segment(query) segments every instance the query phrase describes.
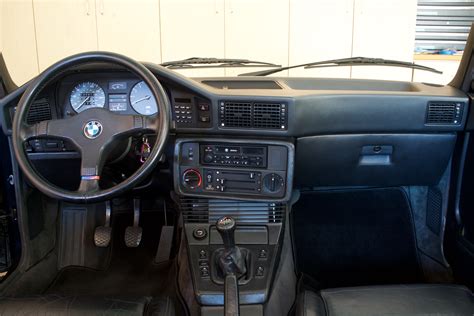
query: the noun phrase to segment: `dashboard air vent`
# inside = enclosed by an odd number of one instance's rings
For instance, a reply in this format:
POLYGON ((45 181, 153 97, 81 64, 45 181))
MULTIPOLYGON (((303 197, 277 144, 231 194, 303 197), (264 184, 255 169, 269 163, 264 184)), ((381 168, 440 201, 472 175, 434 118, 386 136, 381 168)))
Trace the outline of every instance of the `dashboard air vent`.
POLYGON ((458 102, 429 102, 428 105, 426 119, 426 124, 447 125, 453 125, 460 124, 462 120, 463 114, 463 104, 458 102))
POLYGON ((285 212, 285 204, 281 203, 226 200, 212 199, 202 199, 182 198, 180 201, 180 208, 185 222, 190 223, 204 223, 215 224, 218 219, 223 216, 232 216, 240 224, 256 224, 260 225, 270 223, 281 223, 285 212))
POLYGON ((223 116, 225 120, 225 126, 232 127, 252 127, 252 103, 229 102, 225 102, 225 107, 224 105, 223 112, 224 110, 223 116))
POLYGON ((36 100, 35 100, 31 106, 28 112, 27 119, 27 123, 30 124, 34 124, 43 121, 52 119, 51 107, 50 106, 48 98, 41 98, 36 100))
POLYGON ((248 102, 239 102, 221 101, 219 104, 220 122, 220 126, 224 128, 248 128, 280 130, 287 130, 287 105, 284 103, 270 103, 248 102))

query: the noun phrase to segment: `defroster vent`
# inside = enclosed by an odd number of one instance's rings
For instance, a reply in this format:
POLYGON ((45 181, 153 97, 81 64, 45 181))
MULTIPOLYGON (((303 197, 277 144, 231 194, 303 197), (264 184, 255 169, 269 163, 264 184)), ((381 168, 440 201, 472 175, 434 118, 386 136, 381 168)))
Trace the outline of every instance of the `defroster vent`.
POLYGON ((34 124, 43 121, 52 119, 51 106, 50 108, 49 99, 47 98, 42 98, 35 100, 31 106, 28 112, 27 119, 27 123, 30 124, 34 124))
POLYGON ((428 104, 426 120, 426 124, 447 125, 453 125, 460 124, 462 120, 463 114, 463 104, 459 102, 429 102, 428 104))
POLYGON ((288 121, 287 117, 288 109, 287 104, 283 103, 248 102, 220 101, 219 106, 219 112, 220 126, 224 128, 252 128, 261 129, 282 130, 286 130, 288 121))
POLYGON ((181 198, 180 203, 180 208, 185 222, 190 223, 204 223, 215 224, 217 220, 223 216, 231 216, 240 224, 255 224, 259 225, 271 223, 281 223, 285 212, 285 204, 281 203, 267 202, 240 201, 232 200, 208 199, 181 198))

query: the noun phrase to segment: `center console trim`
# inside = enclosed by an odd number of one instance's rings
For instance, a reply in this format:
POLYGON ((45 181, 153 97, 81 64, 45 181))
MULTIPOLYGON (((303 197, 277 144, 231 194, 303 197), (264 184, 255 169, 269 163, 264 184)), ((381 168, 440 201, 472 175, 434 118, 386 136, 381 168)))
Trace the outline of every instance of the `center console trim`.
MULTIPOLYGON (((236 139, 206 138, 195 137, 191 138, 180 138, 176 140, 174 151, 174 163, 173 167, 174 177, 174 188, 177 193, 182 196, 215 198, 223 199, 244 200, 263 201, 282 202, 286 202, 290 200, 292 192, 294 171, 295 149, 294 144, 288 141, 268 140, 240 139, 236 139), (225 196, 221 194, 216 194, 204 192, 196 193, 185 192, 181 189, 180 182, 180 149, 182 144, 187 142, 210 143, 240 144, 269 145, 284 146, 288 148, 288 153, 286 183, 286 190, 285 195, 281 198, 250 196, 230 193, 225 196)), ((229 170, 245 170, 245 168, 229 168, 229 170)))

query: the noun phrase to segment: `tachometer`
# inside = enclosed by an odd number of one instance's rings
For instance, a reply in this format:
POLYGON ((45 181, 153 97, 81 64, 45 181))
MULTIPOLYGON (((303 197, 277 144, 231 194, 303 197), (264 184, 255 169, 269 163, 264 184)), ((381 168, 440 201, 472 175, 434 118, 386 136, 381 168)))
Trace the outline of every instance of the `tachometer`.
POLYGON ((104 90, 96 83, 92 82, 82 82, 75 86, 71 92, 70 99, 70 103, 74 110, 78 113, 90 108, 101 108, 105 106, 106 99, 104 90))
POLYGON ((158 112, 157 104, 155 99, 149 87, 144 81, 139 81, 132 89, 130 95, 130 103, 134 110, 140 114, 145 115, 152 115, 158 112))

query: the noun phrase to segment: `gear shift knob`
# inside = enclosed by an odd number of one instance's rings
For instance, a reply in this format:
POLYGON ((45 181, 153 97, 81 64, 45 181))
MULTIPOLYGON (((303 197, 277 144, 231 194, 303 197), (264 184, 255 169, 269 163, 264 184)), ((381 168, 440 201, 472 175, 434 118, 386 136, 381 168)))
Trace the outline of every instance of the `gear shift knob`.
POLYGON ((224 216, 217 221, 216 226, 217 230, 220 234, 222 238, 224 245, 225 249, 230 249, 234 247, 235 247, 235 239, 234 234, 236 226, 236 222, 233 218, 228 216, 224 216))

